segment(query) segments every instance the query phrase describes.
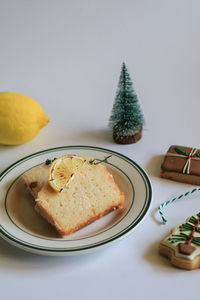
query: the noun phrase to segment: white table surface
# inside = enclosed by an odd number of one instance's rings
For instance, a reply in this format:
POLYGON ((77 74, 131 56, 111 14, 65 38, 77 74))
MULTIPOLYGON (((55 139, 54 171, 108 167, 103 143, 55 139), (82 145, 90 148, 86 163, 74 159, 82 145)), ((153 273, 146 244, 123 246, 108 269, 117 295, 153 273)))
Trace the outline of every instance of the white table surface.
POLYGON ((171 299, 187 299, 199 293, 199 270, 189 272, 172 267, 167 259, 160 257, 157 250, 159 241, 169 232, 172 227, 181 223, 189 216, 199 211, 200 195, 165 208, 169 223, 164 227, 154 220, 154 211, 159 204, 193 188, 193 186, 159 178, 160 166, 165 153, 171 144, 200 147, 200 127, 199 123, 200 97, 200 2, 193 0, 144 1, 134 0, 69 1, 59 0, 6 1, 0 0, 0 90, 24 93, 39 101, 51 121, 33 141, 16 147, 0 146, 1 171, 24 156, 48 148, 66 145, 90 145, 103 147, 120 152, 134 160, 144 168, 150 177, 153 188, 153 201, 150 213, 135 231, 126 238, 110 247, 91 254, 68 257, 49 257, 30 254, 11 246, 0 238, 0 300, 47 299, 171 299), (113 142, 108 132, 107 125, 114 99, 122 61, 127 63, 146 121, 143 137, 137 144, 127 145, 118 145, 113 142))

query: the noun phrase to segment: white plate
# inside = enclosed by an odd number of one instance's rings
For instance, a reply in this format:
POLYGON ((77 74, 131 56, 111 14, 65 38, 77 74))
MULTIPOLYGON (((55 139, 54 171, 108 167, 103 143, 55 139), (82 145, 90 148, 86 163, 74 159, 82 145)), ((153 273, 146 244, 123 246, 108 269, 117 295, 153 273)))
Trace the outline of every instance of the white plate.
POLYGON ((87 253, 99 249, 119 240, 128 234, 139 225, 146 215, 150 207, 152 196, 151 184, 149 179, 144 170, 133 161, 126 157, 116 152, 107 149, 89 146, 65 146, 37 152, 18 161, 6 169, 0 176, 0 235, 11 244, 28 251, 40 254, 51 255, 69 255, 87 253), (125 202, 122 209, 114 211, 77 232, 62 238, 57 237, 51 226, 34 211, 34 207, 33 200, 28 193, 23 184, 20 176, 29 169, 44 162, 48 159, 61 156, 67 154, 75 154, 92 157, 100 161, 109 155, 113 155, 108 159, 107 167, 113 175, 115 180, 125 195, 125 202))

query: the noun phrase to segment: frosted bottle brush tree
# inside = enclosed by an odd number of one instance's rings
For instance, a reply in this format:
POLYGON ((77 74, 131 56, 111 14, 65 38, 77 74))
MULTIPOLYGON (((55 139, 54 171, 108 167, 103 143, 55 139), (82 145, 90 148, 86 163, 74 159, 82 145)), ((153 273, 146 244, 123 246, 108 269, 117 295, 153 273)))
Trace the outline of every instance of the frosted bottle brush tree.
POLYGON ((109 124, 113 132, 113 137, 116 143, 124 144, 128 144, 137 142, 142 136, 142 131, 144 123, 144 119, 138 100, 137 96, 133 88, 133 85, 125 63, 123 62, 116 95, 109 122, 109 124))

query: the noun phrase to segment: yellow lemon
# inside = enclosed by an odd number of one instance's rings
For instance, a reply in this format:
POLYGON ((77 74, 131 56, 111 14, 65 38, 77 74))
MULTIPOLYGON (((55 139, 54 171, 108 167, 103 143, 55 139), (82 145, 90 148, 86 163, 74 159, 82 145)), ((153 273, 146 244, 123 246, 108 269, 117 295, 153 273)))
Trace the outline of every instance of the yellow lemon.
POLYGON ((27 96, 18 93, 12 92, 0 92, 0 144, 14 145, 26 143, 35 137, 39 133, 40 129, 46 125, 49 121, 48 116, 43 112, 42 108, 38 102, 31 98, 27 96))
POLYGON ((53 161, 50 166, 48 180, 50 185, 55 191, 60 192, 66 189, 66 188, 69 183, 73 178, 75 173, 81 168, 86 161, 89 159, 81 156, 71 155, 65 155, 53 161))

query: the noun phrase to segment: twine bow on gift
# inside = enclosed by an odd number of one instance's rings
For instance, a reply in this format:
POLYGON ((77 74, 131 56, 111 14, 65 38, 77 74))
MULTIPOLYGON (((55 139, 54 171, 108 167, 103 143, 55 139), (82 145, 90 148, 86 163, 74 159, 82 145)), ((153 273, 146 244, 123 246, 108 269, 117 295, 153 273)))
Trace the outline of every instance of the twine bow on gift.
POLYGON ((192 148, 192 149, 189 155, 187 155, 187 160, 183 169, 183 174, 185 174, 185 171, 188 175, 190 171, 191 160, 195 157, 194 156, 197 151, 197 150, 196 148, 192 148))
POLYGON ((200 153, 196 152, 199 150, 196 148, 192 148, 189 154, 187 151, 180 147, 175 147, 174 150, 178 153, 167 153, 167 157, 168 156, 182 157, 187 159, 182 172, 183 174, 187 173, 189 176, 190 172, 191 161, 192 159, 199 160, 200 160, 200 153))

